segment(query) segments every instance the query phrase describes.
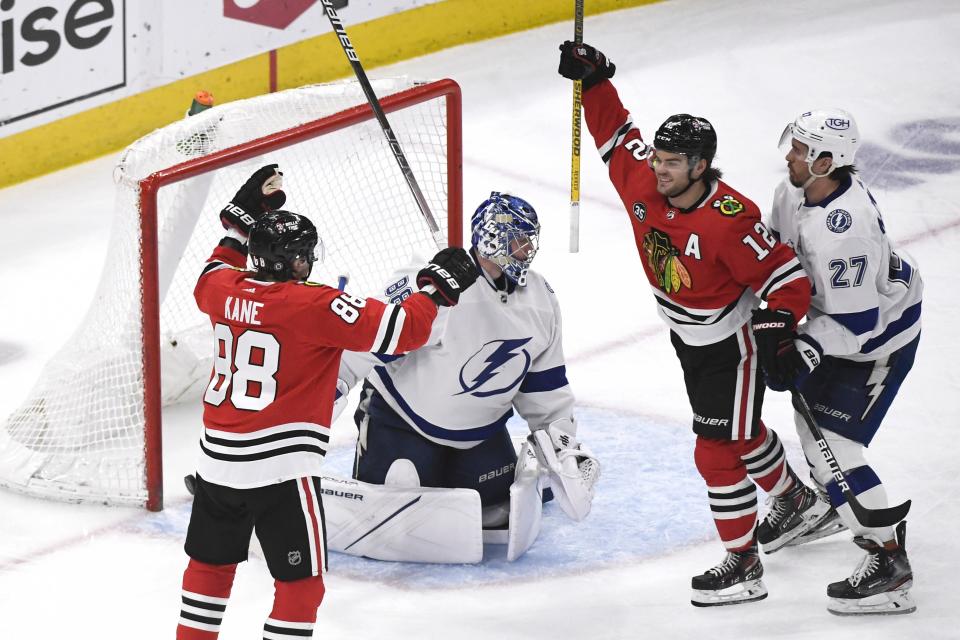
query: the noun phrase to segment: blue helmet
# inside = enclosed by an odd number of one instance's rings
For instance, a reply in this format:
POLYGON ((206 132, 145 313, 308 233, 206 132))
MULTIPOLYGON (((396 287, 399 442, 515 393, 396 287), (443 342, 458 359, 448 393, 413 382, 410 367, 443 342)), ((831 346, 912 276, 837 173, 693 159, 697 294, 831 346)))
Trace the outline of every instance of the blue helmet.
POLYGON ((497 264, 511 280, 520 286, 525 286, 527 272, 532 261, 538 250, 540 226, 537 214, 534 209, 527 201, 509 194, 494 191, 476 210, 472 218, 472 244, 479 256, 497 264))

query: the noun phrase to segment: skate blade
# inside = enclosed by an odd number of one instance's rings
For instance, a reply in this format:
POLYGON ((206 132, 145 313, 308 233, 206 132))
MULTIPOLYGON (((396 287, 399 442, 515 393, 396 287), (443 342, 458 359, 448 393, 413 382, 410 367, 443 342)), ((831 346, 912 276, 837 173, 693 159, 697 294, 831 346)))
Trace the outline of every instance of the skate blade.
POLYGON ((767 597, 768 593, 763 581, 759 579, 735 585, 719 591, 699 590, 695 589, 692 591, 691 602, 692 606, 703 607, 720 606, 738 604, 761 600, 767 597))
POLYGON ((901 615, 916 612, 916 605, 909 593, 910 583, 899 589, 894 591, 878 594, 861 599, 847 599, 831 598, 827 608, 830 613, 841 616, 876 615, 901 615))
POLYGON ((796 546, 831 536, 842 532, 848 530, 847 526, 843 523, 838 521, 819 529, 813 529, 789 542, 785 546, 796 546))
POLYGON ((776 539, 766 544, 761 544, 763 552, 768 555, 771 554, 784 547, 803 535, 812 531, 818 526, 829 511, 828 505, 825 511, 810 517, 804 516, 803 521, 793 529, 776 539))

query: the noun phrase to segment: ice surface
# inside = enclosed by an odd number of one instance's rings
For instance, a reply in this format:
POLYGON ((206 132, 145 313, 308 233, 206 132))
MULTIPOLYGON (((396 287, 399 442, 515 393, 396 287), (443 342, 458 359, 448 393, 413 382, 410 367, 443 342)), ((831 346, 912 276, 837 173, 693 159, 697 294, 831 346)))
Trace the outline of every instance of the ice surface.
MULTIPOLYGON (((729 182, 766 208, 784 167, 776 142, 785 123, 802 110, 824 105, 843 106, 855 114, 866 142, 858 163, 880 204, 890 236, 917 259, 926 283, 924 329, 916 364, 868 454, 894 501, 913 498, 907 542, 916 576, 917 614, 893 618, 841 619, 826 613, 825 584, 850 574, 861 554, 843 535, 764 557, 769 598, 757 604, 701 610, 689 605, 689 577, 721 560, 700 479, 693 466, 690 413, 672 348, 642 276, 627 218, 587 137, 584 142, 580 254, 567 254, 570 85, 556 75, 557 45, 572 34, 572 24, 555 25, 458 48, 370 72, 372 76, 454 77, 464 88, 465 192, 468 211, 492 189, 514 191, 534 203, 544 222, 543 248, 535 264, 557 291, 563 306, 569 378, 577 395, 580 434, 605 465, 592 514, 581 525, 568 521, 554 504, 546 507, 543 533, 527 555, 512 565, 492 546, 483 565, 444 567, 383 564, 333 554, 315 637, 332 638, 768 638, 958 638, 955 588, 960 512, 955 486, 960 467, 955 434, 960 421, 960 349, 956 341, 960 158, 960 4, 949 0, 861 0, 801 2, 678 0, 586 19, 585 40, 603 49, 619 65, 615 83, 646 136, 669 114, 682 111, 707 116, 719 131, 718 163, 729 182)), ((45 502, 0 492, 0 638, 171 638, 177 622, 188 499, 180 478, 194 466, 199 403, 165 410, 166 509, 162 514, 45 502)), ((5 287, 0 318, 0 414, 5 415, 25 396, 44 362, 65 341, 88 306, 102 265, 111 219, 113 158, 108 157, 0 191, 0 267, 5 287)), ((272 599, 272 583, 257 553, 240 568, 221 637, 256 638, 272 599)), ((802 465, 787 398, 771 393, 764 407, 766 422, 783 437, 792 461, 802 465)), ((331 469, 346 472, 354 431, 343 420, 334 429, 331 469)))

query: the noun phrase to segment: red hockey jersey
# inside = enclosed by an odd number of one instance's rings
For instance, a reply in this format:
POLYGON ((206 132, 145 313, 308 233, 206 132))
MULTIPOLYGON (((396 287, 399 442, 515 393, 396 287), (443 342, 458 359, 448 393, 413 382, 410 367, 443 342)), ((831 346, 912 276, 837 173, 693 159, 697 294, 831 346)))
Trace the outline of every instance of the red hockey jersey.
POLYGON ((629 213, 637 247, 661 316, 687 345, 698 346, 719 342, 743 326, 761 298, 772 308, 790 310, 798 321, 806 314, 810 298, 810 283, 793 250, 775 239, 763 225, 757 205, 720 180, 711 185, 705 198, 692 210, 679 210, 656 190, 656 175, 646 160, 650 152, 611 82, 605 80, 583 94, 584 119, 610 172, 611 179, 629 213))
POLYGON ((210 482, 236 488, 264 486, 299 477, 320 475, 320 466, 327 447, 338 370, 343 349, 397 355, 425 344, 438 308, 426 295, 413 295, 400 304, 386 304, 374 299, 358 298, 331 287, 293 281, 273 282, 256 280, 252 272, 244 270, 247 258, 237 250, 218 246, 208 262, 193 293, 200 310, 209 316, 214 329, 215 347, 213 371, 204 395, 203 433, 198 474, 210 482))

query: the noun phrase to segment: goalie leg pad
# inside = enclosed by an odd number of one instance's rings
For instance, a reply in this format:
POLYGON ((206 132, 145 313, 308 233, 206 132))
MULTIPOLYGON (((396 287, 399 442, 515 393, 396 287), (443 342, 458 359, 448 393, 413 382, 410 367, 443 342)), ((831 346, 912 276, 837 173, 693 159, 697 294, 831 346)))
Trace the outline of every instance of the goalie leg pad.
POLYGON ((475 490, 381 485, 329 476, 323 476, 322 487, 329 549, 353 555, 380 560, 437 563, 479 563, 483 556, 480 496, 475 490))
POLYGON ((520 451, 515 482, 510 486, 510 508, 508 537, 507 560, 511 562, 523 555, 532 545, 540 532, 543 502, 541 484, 541 469, 535 453, 529 442, 525 442, 520 451))

